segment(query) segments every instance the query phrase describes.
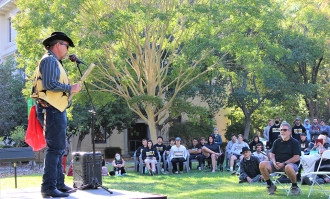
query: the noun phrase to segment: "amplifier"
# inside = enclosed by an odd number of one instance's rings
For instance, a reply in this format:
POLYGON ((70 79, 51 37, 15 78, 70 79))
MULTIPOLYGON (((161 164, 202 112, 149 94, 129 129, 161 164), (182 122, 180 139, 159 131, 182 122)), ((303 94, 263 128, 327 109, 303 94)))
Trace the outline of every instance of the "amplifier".
MULTIPOLYGON (((78 188, 84 185, 87 185, 92 183, 93 177, 97 178, 99 184, 102 184, 102 177, 101 173, 102 163, 102 155, 100 152, 96 152, 95 155, 95 162, 93 159, 93 152, 79 152, 73 154, 73 186, 74 188, 78 188), (95 164, 95 172, 93 176, 93 173, 94 169, 93 168, 95 164)), ((92 187, 95 188, 97 187, 92 187)))

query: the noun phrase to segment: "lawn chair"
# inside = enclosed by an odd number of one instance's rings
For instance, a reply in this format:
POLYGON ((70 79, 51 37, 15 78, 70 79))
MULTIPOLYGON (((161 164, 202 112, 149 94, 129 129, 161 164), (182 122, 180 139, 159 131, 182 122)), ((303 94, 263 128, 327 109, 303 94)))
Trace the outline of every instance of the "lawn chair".
POLYGON ((139 163, 140 165, 139 157, 136 157, 136 155, 137 151, 135 151, 133 156, 134 162, 134 171, 137 172, 139 171, 139 163))
POLYGON ((327 151, 324 151, 321 157, 319 164, 317 168, 317 171, 308 173, 313 176, 313 181, 311 186, 310 189, 308 196, 309 197, 312 191, 315 184, 321 189, 324 194, 330 198, 330 194, 328 194, 329 190, 325 190, 323 186, 318 183, 316 179, 317 175, 322 175, 326 176, 330 178, 330 171, 319 171, 320 166, 324 158, 325 159, 330 159, 330 150, 325 150, 327 151))
MULTIPOLYGON (((291 186, 287 188, 284 184, 285 183, 282 183, 278 180, 282 177, 280 176, 284 176, 288 178, 288 177, 285 172, 274 172, 274 173, 270 175, 274 177, 273 183, 276 185, 276 184, 280 185, 286 192, 288 197, 291 191, 291 186)), ((298 188, 299 188, 301 193, 303 193, 302 189, 298 185, 297 183, 298 188)), ((300 167, 301 163, 301 161, 299 161, 298 169, 300 167)), ((304 152, 301 152, 301 158, 304 154, 304 152)), ((298 172, 298 170, 296 173, 297 176, 298 172)))

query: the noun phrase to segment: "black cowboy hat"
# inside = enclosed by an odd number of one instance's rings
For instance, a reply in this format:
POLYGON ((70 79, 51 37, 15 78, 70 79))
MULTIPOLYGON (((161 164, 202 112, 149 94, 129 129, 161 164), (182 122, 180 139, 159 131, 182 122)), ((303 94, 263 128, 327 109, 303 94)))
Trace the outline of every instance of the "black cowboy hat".
POLYGON ((53 32, 50 37, 46 38, 43 42, 43 44, 45 47, 49 46, 51 41, 58 40, 62 40, 68 42, 70 47, 74 47, 73 41, 64 33, 62 32, 53 32))
POLYGON ((242 154, 246 151, 250 151, 251 150, 247 147, 243 147, 242 150, 241 154, 242 154))

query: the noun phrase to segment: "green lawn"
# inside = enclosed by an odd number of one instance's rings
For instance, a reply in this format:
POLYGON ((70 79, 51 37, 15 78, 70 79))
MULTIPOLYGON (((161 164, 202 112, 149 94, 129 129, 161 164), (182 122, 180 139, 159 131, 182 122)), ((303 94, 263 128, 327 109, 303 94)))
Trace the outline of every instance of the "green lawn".
MULTIPOLYGON (((278 186, 278 189, 275 195, 269 196, 266 190, 266 185, 260 184, 247 184, 249 183, 238 184, 238 176, 231 176, 229 172, 219 172, 213 173, 205 171, 199 171, 195 169, 189 173, 168 175, 163 174, 159 175, 151 176, 147 174, 141 175, 129 169, 127 176, 120 177, 106 176, 102 178, 102 184, 110 189, 116 189, 152 193, 166 195, 170 198, 191 198, 196 199, 219 198, 223 199, 254 198, 287 198, 285 191, 278 186)), ((22 176, 18 176, 18 188, 35 187, 40 187, 41 179, 41 174, 36 175, 22 176)), ((0 190, 14 188, 14 177, 0 179, 0 190)), ((301 194, 298 198, 307 198, 309 186, 303 184, 302 188, 305 194, 301 194)), ((310 198, 327 198, 322 192, 313 192, 310 198)), ((73 177, 66 177, 66 184, 72 186, 73 182, 73 177)), ((131 167, 133 165, 127 165, 131 167)), ((193 168, 197 168, 194 165, 193 168)))

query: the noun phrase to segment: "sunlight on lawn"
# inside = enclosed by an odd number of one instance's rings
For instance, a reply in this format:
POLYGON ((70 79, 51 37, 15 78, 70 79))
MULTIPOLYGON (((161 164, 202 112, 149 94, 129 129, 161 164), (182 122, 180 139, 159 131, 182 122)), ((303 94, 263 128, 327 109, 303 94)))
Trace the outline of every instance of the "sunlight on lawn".
MULTIPOLYGON (((167 175, 162 174, 153 176, 146 174, 141 175, 129 169, 127 176, 120 177, 108 176, 102 176, 102 185, 110 189, 112 189, 151 193, 165 195, 170 199, 172 198, 179 199, 218 199, 235 199, 276 198, 288 198, 285 191, 279 186, 277 192, 271 196, 267 194, 266 186, 261 183, 253 184, 243 183, 239 185, 237 176, 233 176, 228 172, 220 172, 212 173, 207 170, 203 171, 193 170, 190 173, 167 175)), ((18 188, 27 188, 40 187, 42 180, 42 174, 35 174, 37 175, 18 176, 17 181, 18 188)), ((0 178, 0 190, 7 189, 15 189, 15 184, 14 177, 0 178)), ((324 194, 316 191, 311 194, 311 199, 323 199, 327 198, 324 194)), ((297 198, 307 198, 310 186, 302 186, 304 193, 297 198)), ((71 187, 73 184, 73 177, 66 176, 65 183, 71 187)), ((284 186, 288 187, 291 185, 287 184, 284 186)), ((112 169, 110 165, 109 167, 110 171, 112 169)))

